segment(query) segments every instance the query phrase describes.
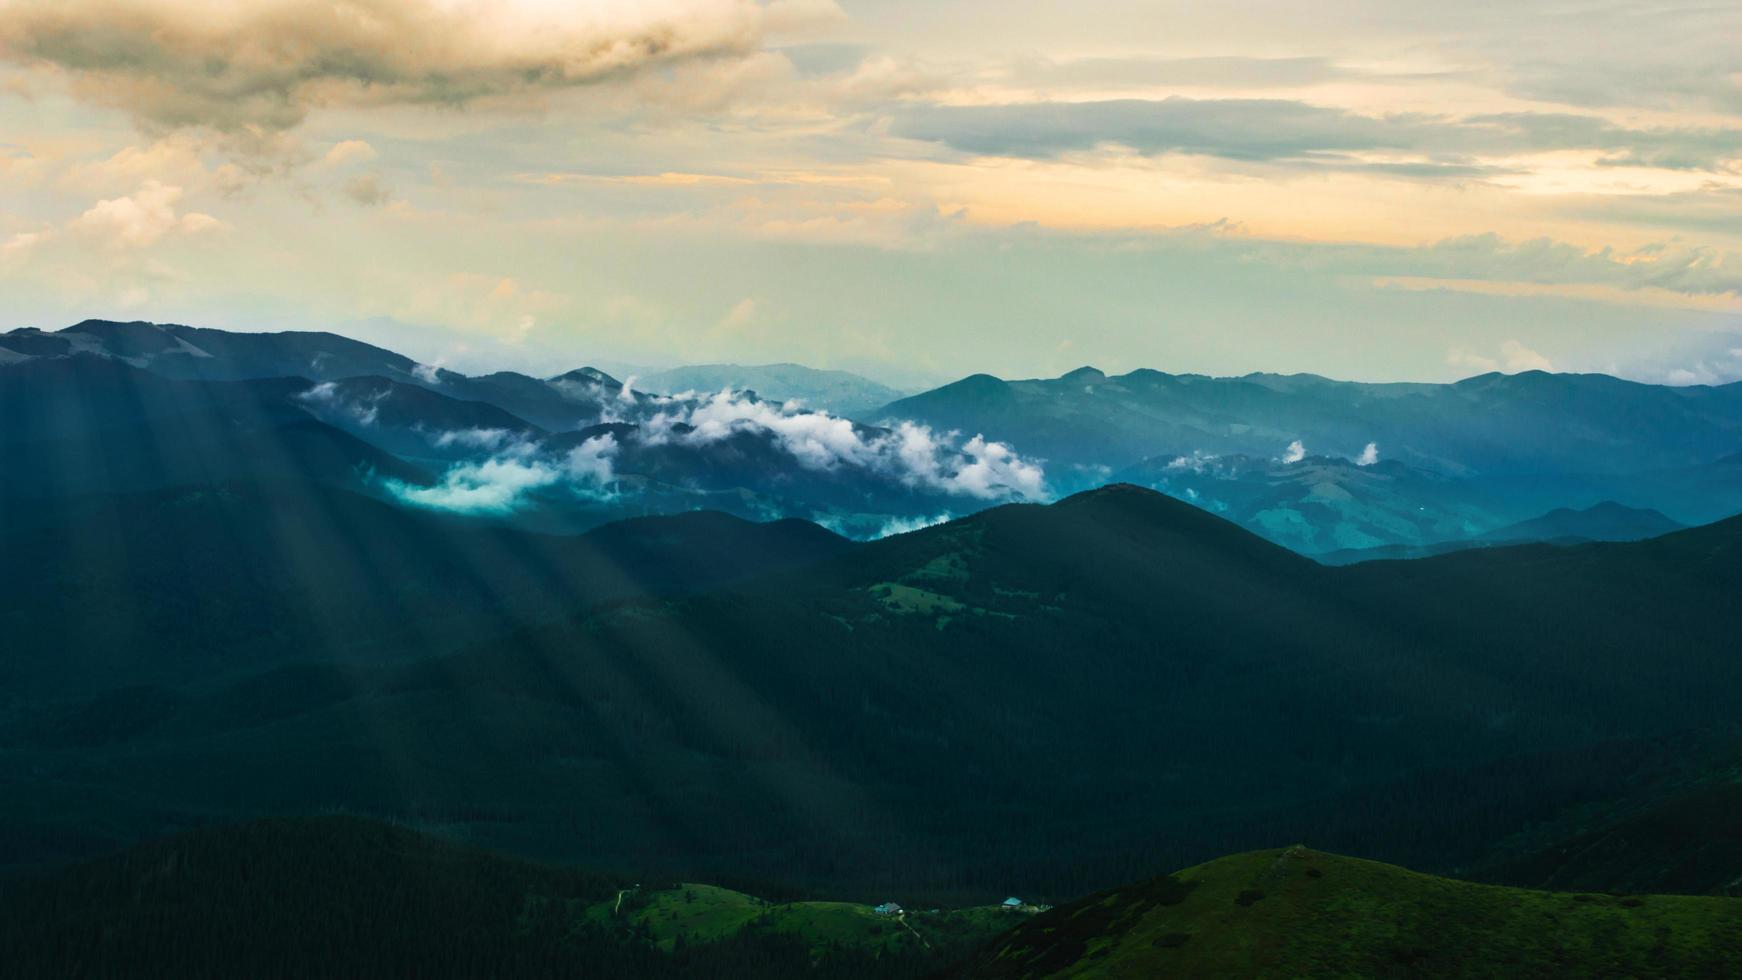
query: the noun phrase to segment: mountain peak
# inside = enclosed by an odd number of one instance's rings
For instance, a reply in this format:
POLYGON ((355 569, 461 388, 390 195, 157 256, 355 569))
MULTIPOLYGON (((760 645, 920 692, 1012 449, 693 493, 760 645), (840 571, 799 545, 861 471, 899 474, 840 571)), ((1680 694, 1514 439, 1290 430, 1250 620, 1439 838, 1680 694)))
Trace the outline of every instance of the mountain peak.
POLYGON ((585 366, 570 371, 550 379, 553 382, 569 381, 574 382, 584 382, 596 384, 611 388, 622 388, 622 383, 610 375, 599 369, 589 366, 585 366))
POLYGON ((1075 519, 1118 528, 1128 542, 1141 540, 1156 534, 1181 535, 1206 545, 1238 553, 1278 559, 1286 566, 1306 560, 1205 509, 1156 490, 1131 483, 1120 482, 1073 494, 1046 508, 1062 517, 1069 514, 1075 519))
POLYGON ((1655 537, 1683 529, 1684 525, 1653 509, 1631 507, 1612 500, 1605 500, 1583 509, 1560 507, 1538 517, 1487 532, 1480 538, 1491 541, 1528 540, 1561 540, 1629 541, 1655 537))
POLYGON ((1007 386, 1009 382, 990 374, 982 372, 970 375, 943 387, 948 388, 973 388, 984 389, 1007 386))
POLYGON ((887 408, 899 414, 926 410, 930 406, 952 409, 961 405, 974 405, 983 406, 989 403, 1000 404, 1007 400, 1012 391, 1011 383, 988 373, 975 373, 935 389, 892 402, 887 408))
POLYGON ((1101 371, 1095 367, 1086 365, 1062 375, 1059 380, 1077 382, 1095 382, 1105 380, 1107 376, 1101 371))
POLYGON ((101 319, 88 319, 57 331, 63 333, 81 333, 99 335, 109 335, 127 333, 159 333, 166 332, 167 328, 163 325, 147 321, 116 321, 101 319))
POLYGON ((1066 497, 1059 503, 1121 500, 1128 499, 1151 499, 1166 500, 1171 499, 1161 492, 1129 482, 1113 482, 1066 497))

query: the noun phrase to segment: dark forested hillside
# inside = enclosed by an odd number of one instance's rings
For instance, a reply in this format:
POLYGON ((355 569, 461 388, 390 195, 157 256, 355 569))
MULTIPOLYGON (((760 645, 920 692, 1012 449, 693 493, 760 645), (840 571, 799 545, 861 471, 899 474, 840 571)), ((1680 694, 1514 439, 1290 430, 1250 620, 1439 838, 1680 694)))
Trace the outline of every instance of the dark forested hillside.
POLYGON ((1735 781, 1733 769, 1726 769, 1710 780, 1660 798, 1624 796, 1603 807, 1588 808, 1568 816, 1572 819, 1533 830, 1530 840, 1514 843, 1475 872, 1483 879, 1538 888, 1742 896, 1742 784, 1735 781), (1544 843, 1544 830, 1561 836, 1544 843))
POLYGON ((0 448, 5 464, 0 470, 0 527, 27 520, 32 509, 79 495, 133 492, 166 487, 197 486, 232 479, 313 482, 364 491, 378 478, 427 483, 427 471, 315 418, 297 406, 292 397, 310 385, 294 379, 261 382, 211 383, 169 380, 117 362, 84 356, 12 366, 0 371, 0 448))
POLYGON ((0 627, 11 640, 0 670, 10 691, 52 695, 137 684, 173 685, 233 676, 291 661, 352 665, 432 655, 522 626, 564 617, 592 603, 706 587, 836 554, 849 543, 818 526, 794 520, 758 525, 714 512, 625 521, 576 538, 533 534, 400 508, 348 492, 295 482, 225 482, 203 488, 34 501, 8 513, 17 525, 0 527, 0 627))
MULTIPOLYGON (((612 580, 608 569, 644 552, 616 546, 594 560, 584 537, 566 566, 556 545, 384 518, 330 539, 372 541, 356 558, 323 555, 334 596, 313 607, 378 625, 407 610, 407 632, 377 631, 368 655, 333 656, 320 626, 253 609, 223 620, 201 561, 168 578, 188 584, 178 615, 79 619, 50 595, 7 614, 40 630, 42 609, 58 609, 65 638, 129 627, 163 645, 151 658, 130 644, 28 644, 8 662, 15 676, 48 673, 72 649, 96 650, 117 664, 179 663, 184 651, 238 652, 260 641, 247 624, 285 623, 261 634, 309 637, 308 656, 280 646, 271 671, 153 682, 20 704, 7 723, 0 775, 14 787, 3 815, 14 838, 65 855, 180 823, 333 807, 453 826, 495 846, 606 867, 645 867, 701 877, 735 872, 841 889, 917 888, 983 898, 1012 888, 1063 897, 1140 872, 1291 837, 1440 871, 1480 861, 1501 837, 1725 750, 1742 665, 1732 655, 1742 535, 1733 521, 1641 543, 1495 549, 1414 562, 1324 568, 1163 494, 1117 485, 1046 506, 1017 505, 829 555, 796 534, 796 570, 685 595, 650 596, 655 584, 691 590, 706 582, 694 545, 677 543, 651 561, 653 579, 612 580), (581 586, 617 600, 566 619, 514 628, 527 607, 581 586), (374 609, 372 577, 397 584, 374 609)), ((752 553, 803 528, 772 526, 722 540, 718 554, 752 553)), ((310 541, 235 535, 243 552, 296 556, 310 541)))
POLYGON ((395 826, 348 817, 272 820, 181 835, 47 878, 0 887, 0 956, 10 977, 289 978, 380 976, 454 977, 745 978, 777 976, 902 978, 921 975, 944 965, 957 949, 812 942, 755 921, 714 941, 663 951, 625 917, 611 914, 641 890, 634 878, 537 865, 454 845, 395 826))

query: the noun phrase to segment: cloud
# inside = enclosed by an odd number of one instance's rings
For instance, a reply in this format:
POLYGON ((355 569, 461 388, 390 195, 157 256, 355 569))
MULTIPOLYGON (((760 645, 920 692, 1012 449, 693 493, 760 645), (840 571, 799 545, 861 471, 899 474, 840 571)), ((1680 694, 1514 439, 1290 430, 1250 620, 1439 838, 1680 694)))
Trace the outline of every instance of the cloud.
POLYGON ((1379 450, 1376 442, 1369 442, 1355 461, 1358 466, 1365 467, 1375 465, 1379 460, 1379 450))
POLYGON ((989 441, 977 434, 961 448, 972 461, 943 483, 946 489, 983 498, 994 498, 1012 493, 1026 499, 1043 499, 1047 493, 1043 472, 1039 466, 1024 460, 1003 443, 989 441))
POLYGON ((953 518, 950 513, 946 512, 931 516, 903 517, 894 517, 885 522, 872 537, 879 539, 909 533, 948 522, 953 518))
MULTIPOLYGON (((1692 59, 1678 63, 1656 62, 1619 67, 1607 58, 1570 63, 1530 63, 1514 68, 1507 88, 1515 94, 1533 99, 1587 107, 1644 107, 1680 111, 1693 107, 1723 113, 1742 114, 1742 57, 1735 55, 1733 43, 1727 58, 1710 60, 1692 59)), ((1742 27, 1742 21, 1736 21, 1731 29, 1742 27)), ((1641 45, 1642 50, 1651 50, 1651 45, 1641 45)))
POLYGON ((346 182, 343 189, 346 196, 354 202, 365 207, 378 207, 389 203, 392 199, 391 192, 384 186, 379 175, 371 173, 354 176, 346 182))
POLYGON ((1607 247, 1592 249, 1548 238, 1509 240, 1495 233, 1454 237, 1414 247, 1335 243, 1298 243, 1249 239, 1202 243, 1248 254, 1249 258, 1280 266, 1365 275, 1409 287, 1409 279, 1440 280, 1450 289, 1458 280, 1553 285, 1592 284, 1631 290, 1660 289, 1693 295, 1716 295, 1742 293, 1742 266, 1732 254, 1717 248, 1672 241, 1657 242, 1626 250, 1607 247))
POLYGON ((1306 450, 1301 440, 1294 440, 1289 444, 1281 458, 1282 463, 1290 465, 1301 462, 1306 456, 1306 450))
POLYGON ((732 331, 741 329, 751 321, 755 314, 757 305, 754 299, 746 297, 735 304, 721 320, 718 325, 721 330, 732 331))
POLYGON ((648 425, 648 438, 702 445, 722 440, 736 433, 761 431, 770 434, 801 466, 820 471, 846 466, 878 473, 910 486, 985 499, 1043 499, 1048 493, 1042 466, 1017 455, 1007 445, 976 435, 957 448, 950 438, 911 421, 902 421, 891 430, 872 430, 825 412, 802 411, 794 404, 776 406, 727 390, 714 395, 692 408, 658 414, 648 425))
POLYGON ((1200 451, 1194 451, 1191 456, 1177 456, 1168 462, 1165 467, 1166 471, 1189 472, 1196 474, 1202 474, 1206 468, 1218 460, 1218 456, 1214 454, 1205 454, 1200 451))
POLYGON ((1626 128, 1594 116, 1559 113, 1516 113, 1455 117, 1420 114, 1366 115, 1343 109, 1281 99, 1196 99, 1172 97, 1159 100, 1136 99, 973 105, 925 105, 897 110, 890 131, 897 136, 940 143, 956 150, 979 155, 1044 159, 1113 145, 1148 155, 1175 153, 1312 168, 1394 173, 1405 176, 1464 175, 1481 172, 1479 158, 1565 150, 1589 150, 1609 154, 1609 164, 1718 171, 1742 155, 1742 128, 1626 128), (1417 159, 1373 161, 1363 154, 1410 155, 1417 159))
POLYGON ((391 388, 384 388, 360 398, 350 398, 340 391, 336 382, 329 381, 316 384, 295 397, 313 410, 336 414, 363 426, 373 426, 378 419, 380 403, 391 396, 391 388))
POLYGON ((502 447, 499 452, 486 460, 460 463, 446 471, 438 484, 425 487, 389 480, 385 486, 398 498, 415 506, 466 513, 507 513, 521 508, 533 492, 563 484, 573 493, 595 496, 610 496, 604 490, 614 477, 611 459, 619 447, 609 433, 590 438, 564 456, 554 459, 539 455, 541 448, 532 442, 496 440, 493 435, 502 430, 464 430, 455 437, 502 447))
POLYGON ((1555 212, 1581 220, 1652 226, 1684 231, 1729 234, 1742 225, 1742 187, 1708 186, 1687 191, 1649 195, 1594 195, 1573 197, 1555 208, 1555 212))
POLYGON ((245 175, 232 165, 209 167, 205 158, 211 141, 188 134, 175 134, 162 138, 125 146, 99 159, 73 160, 54 178, 54 186, 67 192, 106 195, 134 190, 148 179, 186 189, 193 193, 208 191, 231 194, 245 182, 245 175))
POLYGON ((1200 100, 1175 97, 1162 100, 1122 100, 991 105, 921 106, 902 110, 895 116, 892 133, 903 137, 940 142, 976 154, 1042 158, 1114 143, 1145 153, 1184 152, 1244 160, 1272 160, 1316 152, 1379 148, 1404 149, 1408 142, 1401 132, 1381 120, 1288 100, 1200 100))
POLYGON ((1518 341, 1509 339, 1501 344, 1501 352, 1504 364, 1509 372, 1529 371, 1553 371, 1554 367, 1551 361, 1539 353, 1527 347, 1518 341))
POLYGON ((413 486, 395 481, 389 484, 390 490, 402 500, 419 506, 461 512, 508 512, 518 507, 527 492, 557 483, 562 477, 561 470, 542 462, 509 457, 498 457, 476 463, 464 463, 448 469, 439 484, 428 487, 413 486))
POLYGON ((486 428, 477 427, 467 429, 446 431, 435 434, 431 441, 438 448, 462 447, 494 452, 502 449, 518 438, 517 434, 502 428, 486 428))
POLYGON ((565 470, 572 479, 602 487, 610 483, 614 479, 613 460, 619 448, 614 436, 608 433, 587 439, 579 446, 570 451, 565 460, 565 470))
MULTIPOLYGON (((439 448, 470 447, 490 454, 487 460, 470 459, 451 467, 434 487, 389 484, 391 492, 412 504, 453 510, 502 512, 521 507, 531 492, 557 486, 585 496, 615 496, 620 463, 632 475, 643 451, 662 448, 688 450, 706 456, 715 446, 740 437, 765 438, 788 458, 774 463, 766 476, 774 484, 788 483, 793 470, 841 474, 879 484, 986 501, 1047 499, 1049 492, 1041 465, 1019 456, 1006 445, 977 435, 958 446, 954 435, 939 436, 928 427, 905 421, 893 429, 874 429, 822 412, 804 411, 794 404, 773 405, 730 390, 707 396, 686 393, 675 396, 631 395, 619 406, 632 428, 626 435, 601 434, 566 452, 556 452, 540 441, 499 429, 467 429, 433 434, 430 441, 439 448)), ((357 418, 370 407, 345 400, 329 382, 306 391, 302 399, 357 418)), ((668 458, 654 463, 661 470, 673 465, 668 458)))
POLYGON ((415 288, 406 292, 401 302, 387 310, 393 317, 411 322, 436 322, 477 331, 492 336, 501 343, 511 345, 525 343, 544 316, 566 310, 572 301, 568 296, 529 286, 514 277, 483 273, 455 272, 439 279, 418 277, 415 288))
POLYGON ((846 20, 847 16, 834 0, 769 0, 764 9, 765 27, 769 33, 799 33, 846 20))
POLYGON ((183 195, 182 188, 147 180, 133 195, 101 200, 71 222, 68 230, 94 238, 108 247, 143 247, 152 245, 172 234, 197 234, 223 229, 224 223, 209 215, 197 212, 177 213, 176 206, 183 195))
POLYGON ((1460 349, 1455 349, 1449 353, 1447 361, 1452 365, 1471 368, 1484 372, 1503 371, 1507 373, 1516 373, 1526 371, 1554 371, 1553 363, 1546 357, 1515 339, 1509 339, 1501 343, 1497 357, 1490 357, 1460 349))
POLYGON ((71 76, 75 95, 130 111, 144 124, 166 128, 198 126, 229 132, 274 132, 294 127, 319 105, 438 104, 457 105, 488 97, 533 93, 587 84, 684 59, 750 54, 768 29, 794 30, 838 10, 830 3, 781 2, 765 7, 749 0, 576 0, 564 4, 535 0, 284 0, 0 0, 0 59, 59 70, 71 76))
POLYGON ((1676 345, 1670 350, 1643 356, 1636 354, 1619 363, 1603 365, 1609 373, 1647 382, 1677 385, 1718 385, 1742 381, 1742 333, 1726 330, 1717 332, 1697 334, 1676 345))
POLYGON ((351 139, 336 143, 323 155, 322 162, 329 166, 338 167, 357 162, 369 162, 378 158, 378 153, 371 144, 364 140, 351 139))
POLYGON ((1061 87, 1100 88, 1111 86, 1151 87, 1162 86, 1187 86, 1199 88, 1293 88, 1363 77, 1366 73, 1352 70, 1324 57, 1277 57, 1216 56, 1169 58, 1134 56, 1063 59, 1030 58, 1013 64, 1006 73, 1011 81, 1056 90, 1061 87))
POLYGON ((28 255, 45 236, 43 232, 16 232, 0 244, 0 262, 18 261, 28 255))

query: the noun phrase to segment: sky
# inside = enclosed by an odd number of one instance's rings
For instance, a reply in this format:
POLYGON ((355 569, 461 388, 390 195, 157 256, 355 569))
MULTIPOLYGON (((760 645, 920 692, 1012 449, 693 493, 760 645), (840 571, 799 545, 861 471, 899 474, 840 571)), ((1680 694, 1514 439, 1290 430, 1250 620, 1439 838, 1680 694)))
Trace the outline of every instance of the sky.
POLYGON ((1489 370, 1586 370, 1680 384, 1742 379, 1742 3, 1612 0, 1332 0, 1215 5, 1167 0, 257 0, 0 0, 0 326, 60 327, 88 317, 169 321, 242 330, 335 329, 459 370, 786 361, 854 370, 909 387, 982 371, 1009 377, 1053 376, 1078 366, 1221 374, 1304 371, 1360 380, 1449 380, 1489 370))

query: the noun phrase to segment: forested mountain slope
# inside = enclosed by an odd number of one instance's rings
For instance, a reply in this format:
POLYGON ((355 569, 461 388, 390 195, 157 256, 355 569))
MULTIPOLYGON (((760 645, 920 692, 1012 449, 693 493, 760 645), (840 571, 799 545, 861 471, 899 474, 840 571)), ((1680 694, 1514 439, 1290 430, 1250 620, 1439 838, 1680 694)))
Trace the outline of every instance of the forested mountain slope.
MULTIPOLYGON (((7 725, 0 776, 16 788, 4 814, 20 840, 49 833, 68 854, 163 823, 335 807, 456 825, 496 846, 608 867, 660 867, 701 880, 728 870, 834 887, 937 889, 980 898, 1010 889, 1065 896, 1160 867, 1291 837, 1440 871, 1477 861, 1503 836, 1722 746, 1742 666, 1730 652, 1741 629, 1742 521, 1636 543, 1494 549, 1414 562, 1325 568, 1154 491, 1114 486, 1047 506, 1017 505, 839 552, 795 546, 797 569, 698 592, 696 578, 662 579, 682 595, 631 587, 568 618, 490 631, 518 617, 514 573, 537 601, 543 582, 611 582, 595 568, 488 559, 502 541, 433 537, 465 567, 509 570, 466 586, 405 586, 442 551, 391 570, 392 596, 428 599, 402 636, 384 630, 367 658, 281 648, 269 671, 195 684, 166 677, 80 699, 31 703, 7 725), (32 794, 56 801, 52 827, 32 794)), ((168 649, 243 650, 195 587, 183 595, 191 635, 155 632, 168 649)), ((46 670, 48 646, 29 644, 9 662, 14 673, 46 670)))

